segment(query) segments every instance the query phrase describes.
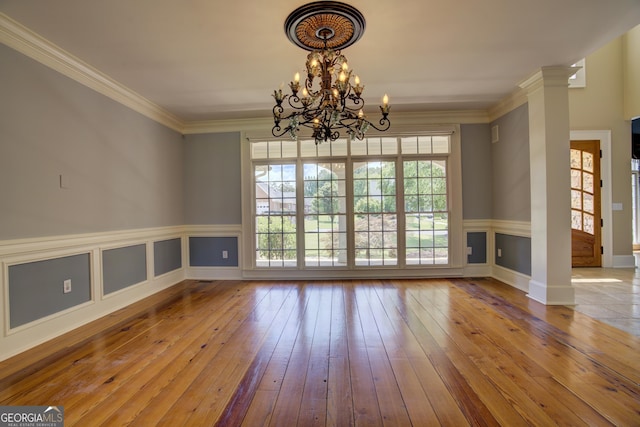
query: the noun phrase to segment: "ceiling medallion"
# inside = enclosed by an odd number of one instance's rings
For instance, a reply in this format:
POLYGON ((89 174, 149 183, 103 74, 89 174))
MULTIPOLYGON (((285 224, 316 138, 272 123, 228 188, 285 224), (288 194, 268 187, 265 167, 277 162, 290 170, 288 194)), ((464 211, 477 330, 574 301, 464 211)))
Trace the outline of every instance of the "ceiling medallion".
POLYGON ((307 56, 305 84, 300 89, 300 74, 296 73, 293 81, 288 84, 292 94, 284 94, 282 88, 275 90, 273 95, 276 102, 273 108, 274 126, 271 133, 278 138, 288 133, 292 138, 296 138, 301 126, 310 128, 316 144, 338 139, 342 129, 352 138, 363 139, 366 131, 370 128, 385 132, 391 126, 388 117, 390 108, 387 95, 383 96, 383 103, 380 107, 382 116, 377 125, 369 121, 363 113, 364 101, 361 96, 364 88, 357 75, 352 78, 353 70, 349 69, 346 57, 341 54, 341 49, 349 46, 359 40, 365 30, 365 19, 358 10, 347 4, 330 1, 318 1, 300 7, 292 12, 285 21, 285 32, 292 43, 310 52, 307 56), (285 107, 292 109, 285 115, 285 107))

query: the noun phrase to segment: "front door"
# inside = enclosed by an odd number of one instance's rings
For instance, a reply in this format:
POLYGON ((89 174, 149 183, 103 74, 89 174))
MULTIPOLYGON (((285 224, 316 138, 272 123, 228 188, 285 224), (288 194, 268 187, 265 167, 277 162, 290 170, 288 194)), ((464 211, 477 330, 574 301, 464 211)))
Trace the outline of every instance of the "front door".
POLYGON ((572 267, 601 267, 601 208, 600 195, 601 191, 600 174, 600 156, 599 141, 571 141, 571 199, 572 245, 572 267))

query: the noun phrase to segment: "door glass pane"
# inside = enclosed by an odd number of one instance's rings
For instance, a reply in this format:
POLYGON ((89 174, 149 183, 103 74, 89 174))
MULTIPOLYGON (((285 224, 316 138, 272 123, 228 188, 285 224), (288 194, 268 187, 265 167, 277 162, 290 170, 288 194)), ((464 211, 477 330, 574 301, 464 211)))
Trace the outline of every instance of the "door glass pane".
POLYGON ((593 174, 592 174, 585 172, 583 174, 583 191, 590 192, 588 193, 593 193, 594 191, 593 184, 594 186, 593 178, 593 174))
POLYGON ((578 230, 582 230, 582 215, 581 211, 573 210, 571 212, 572 229, 578 230))
POLYGON ((593 172, 593 156, 594 155, 589 152, 582 152, 582 157, 583 161, 582 165, 582 169, 588 172, 593 172))
POLYGON ((579 150, 573 149, 571 149, 570 154, 570 159, 571 165, 570 163, 571 168, 577 169, 581 169, 581 153, 583 153, 579 150))
POLYGON ((585 213, 584 216, 584 220, 583 231, 593 235, 594 233, 594 219, 593 215, 590 215, 585 213))
POLYGON ((578 190, 571 190, 571 205, 572 209, 578 209, 578 210, 582 209, 582 192, 578 190))
POLYGON ((587 193, 583 193, 583 205, 582 209, 586 212, 592 214, 594 213, 594 196, 591 194, 587 193))
POLYGON ((579 170, 572 169, 571 172, 571 187, 575 189, 581 189, 582 187, 581 171, 579 170))

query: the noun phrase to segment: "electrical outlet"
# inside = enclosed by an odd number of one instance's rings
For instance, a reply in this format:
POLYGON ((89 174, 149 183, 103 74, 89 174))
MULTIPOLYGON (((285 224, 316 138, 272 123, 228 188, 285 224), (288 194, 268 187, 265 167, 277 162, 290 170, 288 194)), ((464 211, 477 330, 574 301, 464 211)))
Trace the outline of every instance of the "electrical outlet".
POLYGON ((224 250, 222 252, 222 258, 224 259, 228 259, 228 251, 224 250))
POLYGON ((498 248, 497 251, 497 256, 500 257, 502 256, 502 253, 501 248, 498 248))
POLYGON ((70 293, 72 290, 71 280, 69 279, 63 281, 63 293, 70 293))

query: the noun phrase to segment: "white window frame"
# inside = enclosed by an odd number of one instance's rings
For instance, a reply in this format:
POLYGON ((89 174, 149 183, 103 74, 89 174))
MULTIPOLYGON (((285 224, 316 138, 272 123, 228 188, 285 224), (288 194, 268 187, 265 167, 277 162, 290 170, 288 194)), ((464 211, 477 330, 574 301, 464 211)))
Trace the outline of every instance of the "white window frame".
MULTIPOLYGON (((255 229, 254 212, 255 188, 253 176, 253 162, 251 156, 251 142, 259 140, 265 141, 274 138, 261 138, 259 134, 251 135, 243 132, 241 149, 242 161, 242 202, 243 222, 242 227, 243 243, 242 270, 244 279, 305 279, 395 277, 446 277, 461 276, 465 265, 463 224, 462 217, 462 175, 460 129, 459 125, 415 125, 408 129, 400 129, 396 132, 369 136, 393 137, 415 135, 450 135, 451 148, 448 157, 448 198, 450 215, 449 232, 449 265, 421 265, 401 266, 388 266, 372 268, 352 267, 343 268, 305 267, 303 262, 299 262, 297 267, 271 268, 257 267, 255 259, 255 229)), ((331 157, 323 158, 301 157, 298 147, 298 158, 301 163, 310 160, 331 161, 331 157)), ((404 239, 399 239, 398 245, 404 241, 404 239)), ((402 162, 402 155, 397 156, 402 162)))

